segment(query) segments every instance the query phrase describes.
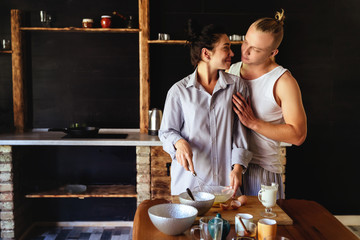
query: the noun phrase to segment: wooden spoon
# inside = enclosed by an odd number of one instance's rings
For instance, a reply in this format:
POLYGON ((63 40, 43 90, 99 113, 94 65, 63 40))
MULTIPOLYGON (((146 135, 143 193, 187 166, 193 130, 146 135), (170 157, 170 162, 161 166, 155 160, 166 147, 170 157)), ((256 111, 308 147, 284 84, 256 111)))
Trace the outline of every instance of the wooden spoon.
POLYGON ((240 222, 242 225, 244 229, 244 232, 245 236, 249 236, 250 234, 250 233, 245 226, 241 218, 242 217, 238 217, 240 221, 240 222))
POLYGON ((195 199, 190 189, 188 187, 186 190, 188 194, 193 201, 195 201, 195 199))

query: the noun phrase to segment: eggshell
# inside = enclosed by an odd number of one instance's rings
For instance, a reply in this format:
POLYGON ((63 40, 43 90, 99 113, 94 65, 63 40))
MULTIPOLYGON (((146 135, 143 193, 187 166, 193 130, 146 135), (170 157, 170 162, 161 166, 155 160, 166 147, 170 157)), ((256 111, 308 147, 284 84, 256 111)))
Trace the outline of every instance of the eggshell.
POLYGON ((227 210, 229 208, 229 204, 221 203, 219 204, 221 209, 223 210, 227 210))
POLYGON ((230 204, 231 208, 235 210, 237 209, 242 205, 240 201, 236 200, 232 200, 230 204))

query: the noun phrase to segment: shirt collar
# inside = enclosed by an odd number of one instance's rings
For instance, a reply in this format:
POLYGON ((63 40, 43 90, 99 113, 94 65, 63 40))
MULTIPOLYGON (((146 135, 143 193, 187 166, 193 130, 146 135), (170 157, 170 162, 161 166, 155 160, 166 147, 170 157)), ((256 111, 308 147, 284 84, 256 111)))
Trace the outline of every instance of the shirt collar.
MULTIPOLYGON (((216 85, 219 88, 223 89, 227 87, 227 85, 234 84, 234 80, 227 75, 227 74, 223 72, 225 71, 219 70, 219 77, 218 81, 216 85)), ((192 86, 194 86, 197 88, 199 87, 199 83, 197 80, 197 69, 198 71, 197 67, 195 70, 190 76, 189 82, 187 83, 186 88, 188 88, 192 86)), ((217 88, 216 86, 215 88, 217 88)))

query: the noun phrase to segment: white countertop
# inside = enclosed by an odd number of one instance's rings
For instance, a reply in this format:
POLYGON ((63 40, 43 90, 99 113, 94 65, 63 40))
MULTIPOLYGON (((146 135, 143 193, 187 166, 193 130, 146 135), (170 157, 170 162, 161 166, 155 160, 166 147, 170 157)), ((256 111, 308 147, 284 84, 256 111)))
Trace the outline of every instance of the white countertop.
POLYGON ((48 132, 48 129, 34 129, 30 132, 18 133, 6 133, 0 134, 0 145, 8 145, 15 146, 38 145, 75 146, 162 146, 161 142, 157 136, 151 136, 145 133, 140 133, 139 129, 100 129, 98 134, 128 134, 126 138, 122 139, 116 139, 112 138, 107 139, 103 138, 99 139, 95 138, 63 138, 67 134, 62 132, 48 132))

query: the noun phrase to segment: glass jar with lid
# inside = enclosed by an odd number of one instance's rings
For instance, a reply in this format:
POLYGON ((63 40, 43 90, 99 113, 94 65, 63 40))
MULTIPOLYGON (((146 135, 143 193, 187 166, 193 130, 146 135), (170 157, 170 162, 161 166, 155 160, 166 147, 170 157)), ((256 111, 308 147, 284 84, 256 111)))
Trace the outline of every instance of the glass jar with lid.
POLYGON ((93 19, 88 18, 84 18, 82 21, 82 27, 85 28, 92 28, 93 26, 93 19))
POLYGON ((102 15, 101 18, 101 24, 102 28, 110 28, 111 26, 111 16, 107 15, 102 15))

